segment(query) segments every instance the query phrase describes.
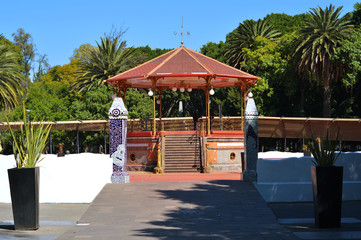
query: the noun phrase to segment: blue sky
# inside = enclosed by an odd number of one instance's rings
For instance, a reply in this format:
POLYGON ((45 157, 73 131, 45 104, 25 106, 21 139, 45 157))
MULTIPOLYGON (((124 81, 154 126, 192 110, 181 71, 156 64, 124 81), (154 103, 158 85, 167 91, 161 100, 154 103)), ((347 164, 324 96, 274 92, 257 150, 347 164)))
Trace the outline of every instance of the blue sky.
POLYGON ((343 13, 350 12, 357 0, 301 0, 246 0, 207 0, 183 0, 179 1, 165 0, 155 0, 151 1, 141 0, 101 0, 96 1, 92 0, 30 1, 26 0, 14 1, 8 1, 2 0, 0 14, 0 33, 12 41, 12 35, 19 27, 31 34, 36 45, 38 53, 47 55, 50 66, 61 65, 68 63, 74 49, 85 43, 95 44, 104 33, 109 33, 112 27, 128 29, 124 37, 129 46, 143 46, 148 45, 152 48, 175 48, 180 46, 180 36, 175 36, 174 32, 180 32, 182 16, 184 17, 184 31, 190 32, 190 36, 184 36, 185 46, 197 51, 208 42, 214 42, 225 41, 226 34, 232 31, 243 21, 247 19, 256 19, 265 17, 268 13, 284 13, 292 15, 308 12, 311 8, 319 6, 323 8, 331 3, 337 6, 344 6, 343 13))

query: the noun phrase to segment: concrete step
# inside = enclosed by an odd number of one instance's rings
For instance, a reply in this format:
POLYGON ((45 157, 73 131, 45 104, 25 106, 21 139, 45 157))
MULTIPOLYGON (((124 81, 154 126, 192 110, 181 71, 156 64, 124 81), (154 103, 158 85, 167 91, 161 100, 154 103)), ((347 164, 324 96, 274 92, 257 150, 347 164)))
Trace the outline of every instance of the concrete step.
POLYGON ((194 141, 179 141, 173 140, 175 141, 171 140, 173 141, 165 141, 165 144, 171 145, 184 144, 192 145, 196 144, 200 144, 200 142, 194 141))
POLYGON ((200 167, 200 165, 185 165, 187 166, 179 165, 165 165, 165 169, 188 169, 188 168, 191 169, 195 168, 196 169, 200 167))
POLYGON ((187 160, 200 159, 201 157, 201 155, 199 154, 188 155, 178 154, 168 154, 164 155, 165 162, 166 161, 170 161, 175 160, 180 161, 187 160))
POLYGON ((186 149, 198 149, 200 148, 199 144, 193 144, 186 143, 182 144, 166 144, 166 149, 172 149, 176 148, 177 150, 177 148, 186 149))
POLYGON ((166 144, 166 147, 170 148, 168 147, 175 148, 185 148, 183 147, 192 148, 197 148, 195 147, 199 148, 200 147, 199 145, 201 144, 197 144, 195 143, 191 144, 187 142, 185 143, 181 143, 167 144, 166 142, 165 146, 166 144))
POLYGON ((167 142, 174 141, 180 141, 185 142, 183 141, 192 142, 198 142, 200 141, 199 138, 165 138, 166 143, 167 142))
POLYGON ((165 149, 164 156, 165 172, 199 172, 200 167, 201 151, 200 142, 199 138, 195 135, 167 135, 165 139, 165 149))
POLYGON ((166 149, 165 154, 170 153, 170 154, 174 153, 178 154, 176 153, 182 154, 193 153, 197 153, 199 154, 201 152, 200 149, 175 149, 173 150, 167 150, 166 149))
POLYGON ((188 156, 166 155, 165 158, 166 161, 183 161, 196 160, 200 159, 201 156, 199 155, 188 156))
POLYGON ((166 168, 165 167, 164 172, 170 173, 170 172, 174 173, 183 172, 199 172, 200 170, 201 169, 193 168, 180 168, 182 169, 178 168, 166 168))
POLYGON ((165 164, 165 165, 170 164, 182 165, 182 164, 186 165, 189 164, 193 165, 194 164, 200 164, 200 159, 192 159, 180 161, 179 160, 175 160, 171 159, 173 160, 168 160, 165 164))

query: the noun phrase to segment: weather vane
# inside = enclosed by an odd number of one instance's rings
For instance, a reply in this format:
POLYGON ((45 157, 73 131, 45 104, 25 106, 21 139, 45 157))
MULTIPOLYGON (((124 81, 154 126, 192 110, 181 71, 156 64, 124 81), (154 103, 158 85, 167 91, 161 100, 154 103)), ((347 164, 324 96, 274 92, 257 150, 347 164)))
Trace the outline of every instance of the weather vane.
POLYGON ((182 29, 180 33, 179 33, 175 31, 174 34, 175 35, 181 35, 181 43, 182 47, 184 42, 183 41, 183 34, 185 34, 189 36, 190 34, 190 32, 188 32, 184 33, 183 28, 183 15, 182 17, 182 24, 181 29, 182 29))

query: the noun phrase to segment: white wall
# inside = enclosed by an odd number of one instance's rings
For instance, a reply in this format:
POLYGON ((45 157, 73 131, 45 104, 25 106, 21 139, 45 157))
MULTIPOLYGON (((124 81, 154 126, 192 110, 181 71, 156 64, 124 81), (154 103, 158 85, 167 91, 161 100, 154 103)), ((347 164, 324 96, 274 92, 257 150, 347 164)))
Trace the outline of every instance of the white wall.
MULTIPOLYGON (((258 177, 258 182, 254 184, 266 202, 294 202, 313 201, 312 190, 311 175, 312 157, 290 157, 292 158, 276 159, 271 159, 259 158, 257 167, 258 177)), ((340 166, 344 166, 343 175, 343 200, 361 200, 361 153, 342 153, 334 165, 340 166)))
MULTIPOLYGON (((44 155, 44 160, 39 163, 40 171, 40 194, 39 198, 41 203, 90 203, 100 191, 106 183, 110 183, 110 179, 112 172, 112 160, 109 155, 85 153, 79 154, 71 154, 64 157, 58 157, 55 155, 44 155)), ((13 156, 0 155, 0 202, 10 203, 11 201, 7 169, 15 167, 15 162, 13 156)))

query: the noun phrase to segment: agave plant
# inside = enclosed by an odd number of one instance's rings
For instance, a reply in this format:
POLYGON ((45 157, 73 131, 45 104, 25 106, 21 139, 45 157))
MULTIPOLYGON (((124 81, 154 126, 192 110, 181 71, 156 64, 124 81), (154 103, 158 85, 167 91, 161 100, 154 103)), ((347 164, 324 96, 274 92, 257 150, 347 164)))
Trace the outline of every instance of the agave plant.
POLYGON ((10 126, 8 118, 6 118, 10 131, 11 135, 13 139, 13 145, 14 155, 16 163, 16 168, 34 168, 42 160, 41 155, 46 145, 47 140, 51 129, 51 124, 47 124, 43 121, 39 122, 36 126, 32 125, 26 118, 25 104, 23 104, 23 123, 20 127, 20 131, 17 133, 12 130, 10 126))
POLYGON ((338 133, 335 140, 330 140, 328 131, 327 130, 326 138, 321 137, 319 138, 313 137, 307 141, 307 147, 308 149, 312 154, 314 158, 313 162, 315 166, 327 167, 332 166, 333 166, 336 161, 342 152, 340 150, 337 154, 336 151, 338 147, 338 133))

